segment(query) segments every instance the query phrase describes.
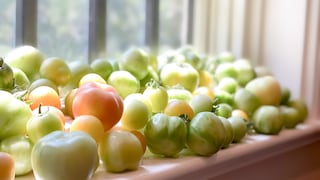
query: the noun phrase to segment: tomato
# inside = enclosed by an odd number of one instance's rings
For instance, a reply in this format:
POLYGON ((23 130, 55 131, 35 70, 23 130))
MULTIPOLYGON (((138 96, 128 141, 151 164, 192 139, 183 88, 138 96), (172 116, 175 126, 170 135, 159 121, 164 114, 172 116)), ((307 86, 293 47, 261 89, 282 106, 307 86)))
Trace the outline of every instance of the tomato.
POLYGON ((225 77, 221 79, 218 83, 217 88, 218 88, 231 94, 234 94, 236 91, 238 87, 239 86, 237 81, 233 78, 229 77, 225 77))
POLYGON ((40 104, 43 105, 53 106, 59 109, 61 109, 61 101, 58 93, 52 88, 48 86, 39 86, 32 90, 27 96, 27 100, 31 102, 30 107, 32 110, 37 108, 40 104))
POLYGON ((281 87, 281 99, 280 104, 283 105, 287 105, 289 101, 291 96, 291 92, 290 92, 289 88, 285 87, 281 87))
POLYGON ((64 121, 59 114, 45 107, 41 107, 41 105, 38 107, 40 108, 35 111, 33 111, 33 115, 28 121, 26 127, 26 132, 28 136, 33 143, 36 143, 39 139, 48 134, 51 132, 58 130, 64 130, 64 121))
POLYGON ((104 84, 106 84, 106 80, 103 77, 96 73, 87 73, 89 74, 85 74, 84 77, 83 75, 79 81, 79 85, 77 86, 81 86, 81 85, 86 83, 88 82, 92 82, 92 81, 104 84))
POLYGON ((107 80, 107 83, 115 88, 120 96, 123 98, 124 98, 130 94, 139 92, 140 90, 140 82, 134 75, 129 72, 124 70, 119 70, 121 71, 113 71, 109 76, 107 80))
POLYGON ((97 145, 95 140, 91 136, 84 132, 80 131, 67 132, 61 131, 55 131, 45 136, 35 143, 31 153, 31 162, 33 170, 34 175, 36 179, 57 179, 61 180, 80 179, 91 179, 93 175, 99 164, 99 158, 97 145))
POLYGON ((217 66, 214 74, 215 78, 219 81, 224 78, 227 77, 228 77, 236 79, 238 75, 238 73, 235 67, 232 62, 224 62, 226 63, 222 63, 217 66))
POLYGON ((196 88, 192 93, 194 95, 200 94, 204 94, 208 96, 212 99, 216 98, 215 97, 215 95, 213 89, 205 86, 200 86, 196 88))
POLYGON ((199 85, 199 74, 197 70, 191 65, 187 63, 181 62, 172 62, 174 63, 170 63, 163 66, 160 72, 160 79, 162 83, 165 87, 170 87, 174 86, 179 85, 183 87, 191 92, 199 85))
POLYGON ((223 103, 219 103, 221 104, 215 105, 214 110, 213 110, 216 115, 221 116, 227 118, 229 118, 231 116, 232 112, 232 108, 229 104, 223 103))
POLYGON ((230 121, 227 119, 223 117, 218 117, 220 118, 222 123, 223 123, 225 130, 225 137, 224 141, 222 145, 222 148, 227 148, 234 140, 234 135, 235 137, 233 127, 230 121))
POLYGON ((305 121, 308 116, 308 112, 309 113, 307 105, 305 101, 301 99, 297 98, 295 99, 293 99, 289 100, 288 105, 289 107, 293 107, 294 108, 298 111, 299 117, 299 123, 301 123, 305 121))
POLYGON ((281 93, 281 87, 279 81, 274 78, 276 77, 270 76, 265 76, 263 77, 259 77, 252 80, 246 84, 245 89, 246 89, 255 95, 256 95, 262 105, 274 105, 276 106, 280 104, 282 94, 281 93))
POLYGON ((153 115, 146 125, 144 130, 144 134, 146 139, 147 146, 152 153, 171 157, 177 155, 185 146, 186 139, 187 133, 187 127, 183 119, 179 117, 175 116, 169 116, 165 114, 161 113, 156 113, 158 114, 153 115))
POLYGON ((116 124, 117 124, 121 117, 123 112, 123 103, 122 98, 118 95, 116 91, 112 86, 95 82, 86 83, 79 87, 74 97, 72 105, 72 110, 75 117, 82 115, 91 115, 95 116, 103 123, 105 131, 109 130, 116 124))
POLYGON ((222 147, 225 141, 225 138, 226 134, 224 126, 220 118, 213 113, 214 112, 201 112, 197 114, 196 114, 194 118, 190 121, 188 128, 187 143, 186 143, 188 148, 193 152, 198 155, 205 156, 210 156, 215 153, 219 151, 222 147))
POLYGON ((283 120, 281 117, 281 115, 278 107, 267 105, 262 105, 255 111, 252 117, 253 126, 255 130, 257 133, 268 134, 278 134, 281 130, 283 127, 283 120))
POLYGON ((29 80, 33 81, 33 80, 37 78, 39 74, 39 70, 41 65, 44 60, 44 56, 40 50, 32 46, 28 45, 22 45, 24 46, 19 46, 10 51, 5 57, 5 61, 9 66, 18 68, 22 70, 28 76, 29 80))
POLYGON ((97 117, 90 115, 79 115, 81 116, 77 116, 71 123, 70 129, 69 130, 70 132, 75 131, 82 131, 88 133, 96 142, 98 144, 100 143, 103 137, 104 133, 104 127, 102 123, 97 117))
POLYGON ((147 86, 148 87, 144 90, 143 95, 149 99, 152 107, 152 112, 154 113, 163 112, 168 103, 168 95, 167 91, 164 87, 159 85, 159 83, 155 81, 151 81, 147 86))
MULTIPOLYGON (((16 136, 11 136, 6 138, 1 141, 0 146, 0 150, 1 152, 5 152, 11 155, 14 160, 14 167, 15 175, 18 176, 24 175, 30 173, 32 170, 31 160, 30 158, 33 145, 29 138, 28 138, 24 135, 14 135, 16 136)), ((0 171, 2 170, 1 168, 0 171)))
POLYGON ((14 180, 15 176, 15 170, 14 165, 15 163, 13 157, 9 154, 4 152, 0 152, 0 179, 9 180, 14 180))
POLYGON ((256 77, 256 73, 253 66, 249 60, 245 59, 239 59, 235 61, 234 60, 233 64, 237 72, 237 77, 236 79, 239 85, 243 87, 249 82, 255 78, 256 77))
POLYGON ((199 95, 194 95, 191 99, 189 103, 193 110, 195 114, 200 113, 198 112, 208 111, 212 111, 213 109, 213 101, 208 95, 202 94, 197 94, 199 95))
POLYGON ((235 143, 239 143, 246 135, 247 131, 248 130, 246 121, 241 117, 237 116, 232 116, 228 118, 227 119, 231 124, 233 131, 233 136, 234 134, 233 141, 231 142, 235 143))
POLYGON ((280 112, 281 119, 282 119, 284 124, 283 124, 285 128, 291 129, 296 127, 296 125, 300 123, 300 118, 298 110, 292 107, 287 106, 283 105, 282 104, 279 108, 280 112))
POLYGON ((60 58, 55 57, 52 57, 45 59, 42 63, 39 70, 40 74, 40 77, 49 79, 49 80, 53 81, 56 85, 61 86, 62 86, 66 85, 69 81, 71 77, 71 71, 68 65, 65 60, 60 58))
POLYGON ((226 91, 222 90, 218 88, 215 88, 214 90, 215 94, 215 97, 214 102, 217 106, 217 104, 226 103, 232 106, 234 106, 234 102, 235 103, 233 98, 234 98, 233 94, 230 93, 226 91))
POLYGON ((254 112, 261 104, 257 96, 248 90, 243 88, 241 88, 236 91, 233 97, 235 106, 236 108, 241 110, 245 112, 250 118, 254 112))
POLYGON ((107 132, 103 138, 101 143, 99 146, 99 155, 104 167, 106 171, 113 172, 122 172, 130 170, 134 170, 138 169, 139 165, 144 153, 144 150, 140 140, 136 135, 128 131, 124 130, 112 130, 107 132))
POLYGON ((10 91, 14 89, 15 82, 14 81, 14 73, 12 68, 4 62, 4 61, 0 56, 0 88, 1 90, 5 90, 10 91))
POLYGON ((169 103, 166 107, 164 111, 164 115, 165 114, 169 116, 176 116, 183 117, 183 119, 187 120, 191 120, 194 116, 195 113, 194 112, 191 106, 188 102, 181 100, 174 100, 170 102, 169 103))
POLYGON ((97 59, 93 60, 90 64, 90 66, 93 70, 93 72, 98 74, 105 80, 107 80, 109 76, 113 71, 114 70, 112 65, 111 62, 105 59, 97 59))
POLYGON ((14 95, 6 91, 0 90, 0 115, 1 113, 0 120, 0 141, 5 138, 8 137, 21 134, 24 134, 26 129, 26 125, 28 121, 32 115, 32 112, 29 106, 29 105, 13 96, 14 95))
POLYGON ((128 71, 129 72, 135 77, 139 80, 141 80, 146 77, 148 73, 149 59, 149 58, 145 51, 141 49, 134 47, 133 47, 129 49, 123 54, 123 57, 118 60, 120 70, 128 71))
POLYGON ((191 92, 187 90, 182 87, 170 87, 172 88, 167 88, 168 98, 169 96, 169 102, 173 100, 183 100, 187 102, 189 102, 192 97, 192 93, 191 92))
POLYGON ((145 125, 149 119, 149 117, 150 113, 148 108, 144 102, 134 99, 125 99, 124 102, 124 108, 122 116, 120 120, 121 123, 123 127, 124 127, 131 130, 135 130, 142 129, 145 125))

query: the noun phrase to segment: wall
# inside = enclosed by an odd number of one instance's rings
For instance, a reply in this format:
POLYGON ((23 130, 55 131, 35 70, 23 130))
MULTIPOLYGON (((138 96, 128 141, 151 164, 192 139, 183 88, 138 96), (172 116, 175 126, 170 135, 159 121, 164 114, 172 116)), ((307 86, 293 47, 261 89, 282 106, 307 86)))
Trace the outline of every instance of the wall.
MULTIPOLYGON (((320 40, 319 39, 320 2, 316 0, 231 0, 204 0, 195 2, 194 29, 193 42, 199 51, 213 54, 226 50, 231 51, 238 57, 244 57, 249 59, 256 65, 264 65, 268 67, 281 84, 291 89, 292 97, 301 97, 306 100, 310 109, 318 109, 320 99, 319 95, 320 91, 320 83, 317 79, 320 75, 318 65, 320 40)), ((318 117, 319 113, 314 110, 311 111, 318 117)))

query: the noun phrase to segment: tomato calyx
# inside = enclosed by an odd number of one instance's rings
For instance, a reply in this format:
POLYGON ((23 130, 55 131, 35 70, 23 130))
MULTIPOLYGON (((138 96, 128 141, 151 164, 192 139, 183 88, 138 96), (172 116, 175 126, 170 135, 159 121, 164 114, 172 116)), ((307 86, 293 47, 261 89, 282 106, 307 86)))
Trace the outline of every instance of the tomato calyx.
POLYGON ((152 77, 148 83, 147 82, 145 86, 147 87, 154 88, 155 89, 160 87, 160 82, 159 82, 154 79, 152 77))

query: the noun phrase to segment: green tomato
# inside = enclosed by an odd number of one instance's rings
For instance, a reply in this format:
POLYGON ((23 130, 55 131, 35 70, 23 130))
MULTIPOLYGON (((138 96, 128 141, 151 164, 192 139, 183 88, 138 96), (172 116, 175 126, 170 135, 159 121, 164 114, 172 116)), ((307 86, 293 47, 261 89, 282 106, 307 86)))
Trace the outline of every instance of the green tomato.
POLYGON ((229 77, 225 77, 221 79, 218 83, 217 88, 218 88, 231 94, 234 94, 236 91, 238 87, 238 82, 233 78, 229 77))
POLYGON ((224 126, 225 130, 225 139, 222 145, 222 148, 226 148, 233 142, 234 138, 234 132, 233 127, 230 121, 224 117, 219 117, 221 120, 224 126))
POLYGON ((44 179, 53 180, 57 179, 61 180, 80 179, 91 179, 95 171, 98 166, 99 162, 98 150, 96 142, 90 135, 84 132, 80 131, 67 132, 61 131, 54 131, 45 136, 35 143, 31 153, 31 162, 33 169, 34 175, 36 179, 44 179))
POLYGON ((246 89, 255 95, 256 95, 262 105, 272 105, 277 106, 280 104, 281 98, 281 87, 279 81, 278 81, 272 76, 262 76, 264 77, 259 77, 252 80, 246 84, 245 89, 246 89))
POLYGON ((140 163, 144 153, 143 147, 140 141, 137 136, 132 133, 128 131, 122 130, 112 130, 107 132, 99 146, 99 154, 104 166, 105 170, 111 172, 121 172, 130 170, 134 170, 138 169, 140 163))
POLYGON ((22 134, 24 134, 26 130, 26 125, 28 121, 31 117, 32 116, 32 112, 28 104, 20 100, 15 98, 12 94, 6 91, 0 90, 0 115, 1 113, 0 120, 0 141, 5 138, 11 136, 22 134))
POLYGON ((31 153, 33 146, 33 145, 30 140, 26 136, 22 135, 14 135, 16 136, 11 136, 6 138, 1 141, 0 146, 0 151, 2 152, 6 152, 12 156, 15 162, 15 175, 18 176, 24 175, 32 171, 31 160, 31 153))
POLYGON ((118 70, 120 71, 115 71, 111 73, 107 81, 108 84, 114 87, 122 98, 124 98, 130 94, 139 92, 140 90, 140 81, 133 75, 130 72, 122 70, 118 70))
POLYGON ((134 47, 133 47, 129 49, 123 54, 123 57, 118 60, 120 70, 124 70, 129 72, 139 80, 141 80, 146 77, 148 73, 149 59, 147 54, 141 49, 134 47))
POLYGON ((64 129, 64 125, 60 118, 58 114, 54 112, 44 108, 40 105, 39 108, 39 112, 37 112, 33 111, 33 115, 28 121, 26 126, 26 130, 27 134, 32 142, 35 143, 41 138, 46 135, 54 131, 58 130, 62 130, 64 129))
POLYGON ((14 75, 14 81, 15 85, 18 90, 24 90, 29 88, 30 84, 30 82, 27 76, 26 75, 21 69, 17 68, 12 68, 14 75))
POLYGON ((244 111, 247 115, 251 117, 255 110, 261 105, 259 100, 257 96, 248 90, 244 88, 239 88, 235 93, 233 97, 234 103, 236 108, 237 108, 244 111))
POLYGON ((195 69, 200 70, 202 66, 201 58, 200 57, 196 51, 190 46, 184 46, 180 48, 177 50, 177 54, 178 53, 182 54, 185 58, 184 57, 184 62, 191 64, 195 69))
POLYGON ((255 111, 252 117, 252 121, 253 125, 254 128, 257 133, 268 134, 277 134, 282 130, 283 126, 283 120, 281 117, 281 115, 278 107, 273 106, 269 105, 262 105, 255 111))
POLYGON ((224 78, 227 77, 233 78, 236 79, 238 75, 238 73, 236 69, 233 64, 234 63, 228 62, 220 64, 216 67, 216 69, 214 75, 217 80, 219 81, 224 78))
POLYGON ((173 88, 168 88, 167 91, 169 99, 169 101, 176 100, 182 100, 188 102, 191 100, 192 96, 193 96, 191 92, 183 88, 175 87, 171 87, 173 88))
POLYGON ((219 64, 224 63, 231 63, 235 61, 235 57, 234 56, 231 52, 225 51, 221 52, 220 52, 217 57, 217 60, 219 64))
POLYGON ((213 113, 211 112, 201 112, 197 114, 196 114, 192 120, 190 122, 188 129, 187 142, 187 146, 190 150, 196 154, 203 156, 209 156, 219 151, 222 147, 225 141, 226 134, 224 126, 220 118, 213 113))
POLYGON ((232 111, 233 110, 231 106, 229 104, 223 103, 221 103, 217 105, 214 108, 214 113, 219 116, 221 116, 225 118, 227 118, 231 117, 232 111))
POLYGON ((250 62, 249 60, 245 59, 239 59, 233 62, 234 66, 237 72, 237 77, 236 79, 239 85, 243 87, 250 81, 254 79, 256 77, 256 73, 253 66, 250 62))
POLYGON ((13 90, 15 84, 14 79, 14 73, 12 68, 4 62, 4 61, 0 56, 0 89, 3 90, 9 91, 13 90))
POLYGON ((65 87, 66 91, 72 89, 77 88, 79 84, 80 79, 85 75, 94 72, 90 65, 82 61, 71 61, 73 62, 69 62, 68 65, 70 69, 71 73, 71 76, 67 85, 65 85, 65 87))
POLYGON ((283 105, 282 104, 279 108, 281 117, 283 121, 284 125, 285 128, 292 129, 296 127, 296 125, 300 123, 300 118, 298 110, 292 107, 287 106, 283 105))
POLYGON ((181 62, 172 62, 174 63, 170 63, 163 66, 160 72, 160 79, 162 83, 165 87, 171 87, 179 85, 180 86, 191 92, 198 86, 199 82, 199 74, 197 70, 191 65, 187 63, 181 62))
POLYGON ((299 123, 304 122, 308 116, 308 109, 307 105, 304 100, 300 99, 292 99, 288 102, 288 106, 291 107, 296 108, 294 109, 298 110, 299 117, 298 120, 299 118, 299 123))
POLYGON ((195 114, 199 113, 200 112, 206 112, 204 111, 211 112, 213 109, 213 101, 208 95, 202 94, 197 94, 199 95, 194 95, 189 102, 189 103, 193 110, 195 114))
POLYGON ((96 59, 90 63, 90 67, 92 68, 93 72, 98 74, 105 80, 107 80, 109 76, 113 71, 113 67, 111 63, 107 60, 103 59, 96 59))
POLYGON ((286 87, 281 87, 281 99, 280 104, 283 105, 287 105, 290 99, 291 95, 290 89, 286 87))
POLYGON ((234 95, 226 91, 222 90, 218 88, 215 88, 214 91, 215 96, 214 103, 216 105, 223 103, 229 104, 230 106, 234 106, 234 98, 233 100, 234 95))
POLYGON ((36 48, 32 46, 26 45, 21 46, 17 47, 8 53, 5 58, 5 61, 9 66, 18 68, 22 70, 28 76, 29 80, 33 81, 34 79, 38 78, 39 74, 40 67, 43 61, 44 61, 44 57, 42 53, 36 48))
POLYGON ((158 113, 153 115, 146 125, 144 131, 147 146, 152 153, 171 157, 177 155, 185 146, 186 139, 187 133, 187 127, 183 119, 177 116, 169 116, 162 113, 158 113))
POLYGON ((231 123, 231 124, 233 131, 233 135, 234 135, 233 139, 233 143, 237 143, 241 142, 242 139, 246 136, 247 130, 247 126, 246 122, 243 118, 236 116, 232 116, 226 119, 231 123))
POLYGON ((152 108, 152 112, 154 113, 163 112, 168 103, 169 98, 168 95, 167 89, 161 86, 156 81, 152 81, 146 86, 148 87, 144 90, 143 95, 150 101, 152 108))
POLYGON ((124 107, 123 112, 120 121, 123 127, 124 127, 131 130, 138 130, 143 128, 149 119, 149 116, 151 113, 145 103, 139 100, 135 99, 126 99, 123 101, 124 107))

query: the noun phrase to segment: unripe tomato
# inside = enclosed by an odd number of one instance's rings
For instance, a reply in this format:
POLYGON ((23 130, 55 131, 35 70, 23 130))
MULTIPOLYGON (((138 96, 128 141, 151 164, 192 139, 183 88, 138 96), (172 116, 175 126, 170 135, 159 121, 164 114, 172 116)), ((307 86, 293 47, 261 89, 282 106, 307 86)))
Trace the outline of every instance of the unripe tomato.
POLYGON ((166 156, 174 156, 182 150, 185 146, 186 139, 187 133, 187 128, 185 123, 183 119, 179 117, 175 116, 169 116, 162 113, 158 113, 151 117, 151 118, 146 125, 145 130, 144 128, 144 133, 146 140, 147 145, 149 149, 153 153, 158 154, 166 156))

